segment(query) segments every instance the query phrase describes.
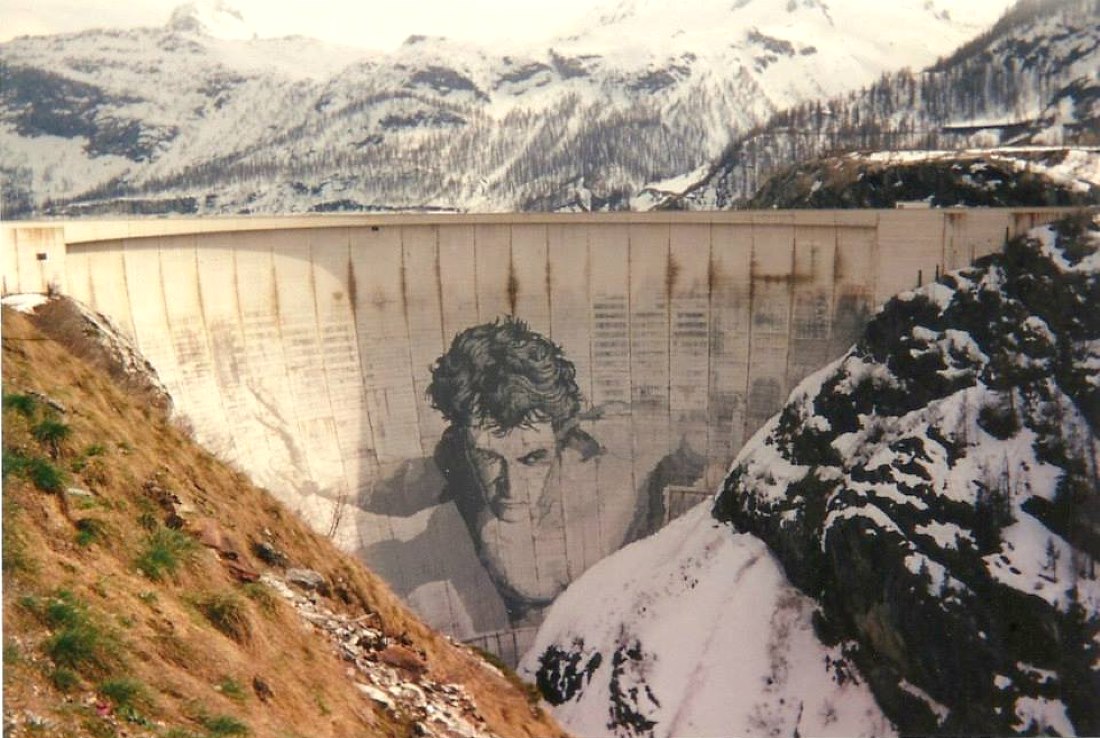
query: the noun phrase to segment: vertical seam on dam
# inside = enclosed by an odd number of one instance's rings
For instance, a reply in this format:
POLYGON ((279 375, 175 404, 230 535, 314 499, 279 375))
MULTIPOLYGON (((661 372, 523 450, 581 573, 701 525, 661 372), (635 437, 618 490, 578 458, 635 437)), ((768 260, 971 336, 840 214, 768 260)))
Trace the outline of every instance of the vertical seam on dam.
POLYGON ((444 302, 442 278, 440 228, 437 226, 433 228, 435 247, 434 270, 434 277, 439 308, 440 341, 445 351, 448 344, 444 315, 447 309, 444 302))
MULTIPOLYGON (((362 329, 359 324, 359 309, 358 278, 355 272, 352 251, 352 228, 346 228, 346 246, 344 261, 346 265, 348 292, 348 305, 350 324, 352 335, 355 364, 361 372, 364 365, 362 353, 361 335, 362 329)), ((370 446, 368 459, 371 463, 375 478, 381 472, 381 462, 378 453, 378 443, 374 426, 374 419, 369 411, 367 396, 367 387, 362 383, 362 372, 358 389, 361 407, 363 411, 370 446)), ((358 500, 367 484, 361 480, 351 492, 358 500)))
POLYGON ((673 303, 678 272, 683 270, 674 259, 672 252, 672 235, 671 224, 665 228, 664 246, 666 271, 664 304, 665 316, 665 340, 666 344, 665 361, 666 378, 665 417, 668 430, 666 434, 666 446, 670 451, 673 443, 672 435, 673 391, 673 378, 672 373, 674 349, 673 312, 673 303))
POLYGON ((784 377, 781 395, 781 403, 785 403, 786 398, 793 389, 790 382, 791 370, 791 355, 790 344, 795 334, 795 324, 796 287, 799 281, 798 266, 799 232, 797 226, 792 226, 790 246, 790 277, 787 281, 788 302, 784 364, 784 377))
MULTIPOLYGON (((330 358, 325 348, 325 328, 322 322, 317 283, 314 251, 315 247, 315 238, 312 232, 307 240, 307 249, 309 253, 308 269, 314 325, 318 339, 317 345, 321 355, 321 369, 324 379, 325 398, 330 418, 335 418, 335 408, 332 397, 332 376, 330 368, 330 358)), ((339 519, 339 507, 343 505, 352 492, 352 486, 349 482, 347 463, 341 442, 342 429, 333 421, 333 434, 340 466, 340 478, 343 488, 336 491, 337 499, 333 501, 337 508, 334 512, 334 524, 329 528, 330 538, 336 536, 339 519)))
MULTIPOLYGON (((711 394, 713 390, 713 344, 711 338, 711 327, 714 323, 714 307, 712 277, 714 266, 714 224, 707 224, 707 270, 706 274, 707 294, 707 334, 706 386, 707 390, 704 397, 705 439, 705 447, 704 452, 708 457, 704 474, 709 471, 713 432, 711 418, 711 394)), ((710 481, 704 475, 704 485, 710 481)))
POLYGON ((747 319, 748 324, 746 350, 746 362, 744 400, 744 408, 742 416, 741 440, 743 444, 747 440, 750 420, 751 399, 753 346, 755 329, 754 311, 756 276, 756 243, 755 239, 757 226, 754 222, 749 229, 749 270, 748 281, 749 285, 747 319))

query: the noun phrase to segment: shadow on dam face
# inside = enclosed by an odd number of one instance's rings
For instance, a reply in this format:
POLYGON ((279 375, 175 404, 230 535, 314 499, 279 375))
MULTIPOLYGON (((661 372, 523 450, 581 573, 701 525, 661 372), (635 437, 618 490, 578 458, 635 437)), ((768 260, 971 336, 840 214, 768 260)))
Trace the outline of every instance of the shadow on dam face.
POLYGON ((429 624, 460 639, 474 639, 512 660, 522 653, 547 602, 587 568, 628 542, 652 532, 688 501, 707 498, 746 439, 777 411, 796 382, 843 354, 884 299, 999 248, 1006 235, 1058 216, 1062 210, 1002 210, 721 213, 584 216, 467 216, 8 224, 4 230, 4 292, 41 291, 51 285, 110 317, 152 363, 201 441, 374 568, 429 624))

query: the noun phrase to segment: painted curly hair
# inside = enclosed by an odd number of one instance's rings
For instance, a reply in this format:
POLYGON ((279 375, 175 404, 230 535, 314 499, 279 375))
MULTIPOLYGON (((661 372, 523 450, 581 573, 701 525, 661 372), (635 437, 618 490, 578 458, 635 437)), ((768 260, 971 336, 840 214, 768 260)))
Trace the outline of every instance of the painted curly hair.
POLYGON ((558 345, 528 327, 524 321, 509 316, 464 330, 455 336, 448 351, 436 361, 432 368, 432 380, 427 392, 432 404, 453 426, 486 428, 498 433, 540 422, 551 422, 555 430, 560 432, 574 419, 580 409, 581 397, 575 378, 575 368, 558 345))

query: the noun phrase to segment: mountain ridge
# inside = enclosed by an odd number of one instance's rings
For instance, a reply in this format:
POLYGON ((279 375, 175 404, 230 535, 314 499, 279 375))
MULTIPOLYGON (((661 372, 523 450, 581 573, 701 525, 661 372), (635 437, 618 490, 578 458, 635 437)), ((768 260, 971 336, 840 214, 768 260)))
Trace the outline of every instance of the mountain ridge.
POLYGON ((734 140, 705 176, 678 193, 648 192, 653 206, 693 209, 719 209, 739 206, 752 197, 769 177, 801 162, 833 154, 850 152, 963 149, 990 149, 1026 145, 1097 145, 1096 132, 1100 127, 1100 75, 1100 5, 1094 0, 1040 0, 1019 3, 989 30, 919 73, 906 70, 887 74, 861 90, 800 105, 777 113, 766 123, 734 140))
MULTIPOLYGON (((791 36, 794 18, 811 19, 823 32, 828 26, 812 9, 765 0, 734 5, 697 0, 697 9, 650 4, 642 20, 678 18, 641 34, 638 17, 629 14, 614 24, 554 42, 541 52, 498 56, 461 43, 414 37, 389 55, 326 48, 307 39, 227 40, 167 28, 86 32, 55 37, 17 39, 0 45, 0 62, 11 82, 0 95, 0 132, 6 213, 66 213, 66 202, 125 210, 125 198, 141 199, 172 212, 217 213, 387 208, 476 210, 581 209, 594 203, 621 209, 646 182, 678 176, 711 161, 734 134, 793 101, 874 80, 885 64, 927 64, 988 24, 1008 0, 988 0, 982 23, 947 20, 914 0, 897 9, 908 28, 925 30, 889 48, 869 29, 860 41, 831 32, 812 46, 791 36), (623 49, 622 39, 635 39, 634 49, 623 49), (823 76, 823 68, 848 70, 823 76)), ((834 15, 851 5, 847 0, 832 6, 834 15)))

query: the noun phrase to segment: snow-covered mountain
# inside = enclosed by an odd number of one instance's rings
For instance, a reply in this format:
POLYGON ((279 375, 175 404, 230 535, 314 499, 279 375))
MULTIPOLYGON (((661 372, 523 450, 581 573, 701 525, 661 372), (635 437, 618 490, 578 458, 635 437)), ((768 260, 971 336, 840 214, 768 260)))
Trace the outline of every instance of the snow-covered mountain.
POLYGON ((255 39, 240 16, 223 4, 179 8, 165 27, 20 38, 0 45, 4 84, 0 92, 0 161, 5 183, 3 198, 7 213, 112 211, 263 212, 376 208, 489 210, 624 207, 631 194, 652 183, 706 166, 735 135, 791 104, 867 85, 890 68, 926 65, 991 25, 1010 0, 986 0, 948 7, 946 0, 903 0, 870 8, 857 0, 635 0, 598 11, 570 35, 524 55, 505 55, 438 38, 411 37, 392 54, 333 47, 303 38, 255 39))
POLYGON ((1100 0, 1022 0, 992 28, 920 73, 906 70, 885 75, 864 88, 835 97, 806 102, 775 114, 768 122, 736 138, 705 175, 686 188, 680 197, 670 188, 654 187, 636 197, 635 207, 664 206, 697 209, 725 208, 747 200, 772 176, 793 165, 834 152, 1037 145, 1100 145, 1100 0))
POLYGON ((641 736, 731 734, 748 736, 880 732, 877 713, 865 700, 868 688, 882 712, 901 733, 1096 735, 1100 732, 1100 593, 1095 562, 1100 553, 1100 285, 1100 218, 1038 229, 1000 253, 887 303, 848 354, 800 383, 785 406, 740 452, 715 502, 605 560, 574 582, 555 603, 523 665, 558 705, 554 711, 566 727, 584 735, 641 736))

